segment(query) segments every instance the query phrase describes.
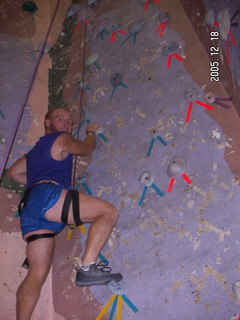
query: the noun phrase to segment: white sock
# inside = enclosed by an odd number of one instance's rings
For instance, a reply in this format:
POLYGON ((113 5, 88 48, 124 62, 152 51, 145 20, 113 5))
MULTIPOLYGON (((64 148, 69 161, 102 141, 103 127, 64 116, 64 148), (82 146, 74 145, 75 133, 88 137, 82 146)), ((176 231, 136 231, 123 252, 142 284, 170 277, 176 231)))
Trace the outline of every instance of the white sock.
POLYGON ((89 270, 91 265, 95 264, 95 262, 93 262, 89 264, 84 266, 85 265, 80 266, 80 268, 84 271, 88 271, 89 270))

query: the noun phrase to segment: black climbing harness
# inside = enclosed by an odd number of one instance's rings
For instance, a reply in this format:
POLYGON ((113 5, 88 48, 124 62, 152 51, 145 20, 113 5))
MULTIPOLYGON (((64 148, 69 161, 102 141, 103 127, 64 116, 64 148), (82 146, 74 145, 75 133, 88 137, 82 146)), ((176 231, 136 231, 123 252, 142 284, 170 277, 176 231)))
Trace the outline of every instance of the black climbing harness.
POLYGON ((78 191, 72 189, 68 190, 64 201, 61 216, 61 221, 67 225, 69 209, 72 200, 72 206, 73 216, 74 222, 76 227, 82 225, 83 223, 79 217, 79 195, 78 191))
POLYGON ((18 207, 18 211, 19 217, 22 213, 22 211, 25 206, 26 208, 27 202, 27 200, 29 195, 32 188, 27 188, 24 193, 22 198, 19 203, 18 207))
MULTIPOLYGON (((67 224, 70 205, 72 201, 72 205, 73 217, 75 224, 75 226, 79 226, 83 224, 83 223, 79 217, 79 195, 78 191, 71 189, 69 190, 68 190, 64 201, 61 216, 61 221, 66 224, 67 224)), ((26 207, 28 198, 32 189, 33 188, 29 188, 25 190, 23 197, 20 201, 18 208, 19 217, 22 213, 23 208, 26 207)), ((43 238, 55 237, 54 236, 58 233, 45 233, 41 234, 33 234, 26 238, 27 243, 43 238)), ((28 258, 26 258, 21 266, 27 269, 29 268, 29 265, 28 258)))
MULTIPOLYGON (((54 237, 57 233, 45 233, 43 234, 36 234, 30 235, 30 236, 26 238, 27 243, 29 243, 35 240, 37 240, 43 238, 50 238, 54 237)), ((28 258, 26 257, 22 265, 23 268, 28 269, 29 267, 29 265, 28 258)))

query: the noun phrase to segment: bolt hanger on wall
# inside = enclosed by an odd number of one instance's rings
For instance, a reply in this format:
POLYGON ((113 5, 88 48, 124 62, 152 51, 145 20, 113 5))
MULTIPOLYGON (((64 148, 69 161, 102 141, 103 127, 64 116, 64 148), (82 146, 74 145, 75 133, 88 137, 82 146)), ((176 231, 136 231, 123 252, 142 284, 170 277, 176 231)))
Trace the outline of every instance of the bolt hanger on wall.
POLYGON ((77 190, 78 191, 81 185, 83 187, 88 195, 92 195, 92 193, 87 184, 85 183, 87 182, 89 178, 89 174, 87 172, 84 172, 80 173, 77 179, 76 184, 77 182, 75 190, 77 190))
POLYGON ((139 206, 142 206, 144 200, 148 187, 152 187, 157 194, 162 197, 163 195, 164 197, 164 193, 153 183, 154 179, 154 175, 149 171, 145 171, 140 177, 139 180, 141 183, 145 185, 140 199, 139 202, 139 206))
POLYGON ((126 34, 125 30, 124 32, 122 25, 121 27, 121 24, 115 23, 117 24, 112 24, 111 29, 111 41, 114 42, 115 42, 116 36, 118 33, 122 34, 126 34))
POLYGON ((209 103, 213 103, 225 109, 228 109, 232 107, 222 102, 228 101, 232 101, 233 99, 233 97, 223 98, 216 98, 215 94, 211 92, 210 92, 205 95, 206 102, 207 101, 209 103))
POLYGON ((103 128, 99 127, 96 133, 98 137, 99 136, 104 142, 107 142, 108 140, 106 136, 105 136, 103 132, 103 128))
POLYGON ((162 36, 163 36, 164 31, 168 21, 169 21, 169 14, 165 12, 163 13, 159 13, 158 17, 160 22, 160 23, 155 31, 155 32, 159 32, 159 35, 162 36))
POLYGON ((123 78, 122 74, 118 73, 114 73, 110 78, 110 82, 113 87, 111 94, 109 98, 111 99, 112 98, 115 91, 118 86, 122 86, 124 88, 128 88, 128 86, 122 82, 122 78, 123 78))
POLYGON ((109 20, 107 19, 103 19, 99 21, 96 25, 94 29, 93 35, 93 39, 96 39, 99 35, 101 39, 104 40, 104 35, 107 34, 105 35, 110 35, 110 32, 107 31, 106 28, 109 23, 109 20))
POLYGON ((158 136, 158 131, 155 129, 154 128, 151 132, 152 137, 151 142, 149 148, 147 152, 147 157, 150 157, 154 144, 157 138, 158 141, 159 140, 165 147, 167 144, 167 143, 159 134, 158 136))
POLYGON ((129 34, 126 39, 125 39, 121 45, 121 48, 132 36, 133 38, 133 44, 137 43, 136 42, 137 36, 139 32, 143 27, 146 21, 144 20, 139 20, 141 21, 137 21, 131 24, 128 29, 129 34))
POLYGON ((77 89, 73 95, 73 100, 77 100, 76 99, 81 90, 82 89, 91 90, 91 87, 90 87, 86 85, 81 81, 78 81, 77 88, 77 89))

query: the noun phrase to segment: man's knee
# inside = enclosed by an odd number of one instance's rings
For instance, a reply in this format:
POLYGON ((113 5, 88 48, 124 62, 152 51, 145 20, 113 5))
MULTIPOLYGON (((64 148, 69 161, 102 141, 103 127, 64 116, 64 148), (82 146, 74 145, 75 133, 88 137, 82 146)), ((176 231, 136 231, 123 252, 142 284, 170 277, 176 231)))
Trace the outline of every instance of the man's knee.
POLYGON ((118 219, 119 215, 118 211, 116 207, 110 204, 108 204, 108 208, 107 212, 108 216, 110 215, 113 221, 113 223, 116 223, 118 219))
POLYGON ((36 286, 41 288, 45 281, 49 273, 50 268, 40 268, 34 269, 30 267, 30 268, 29 272, 27 276, 27 281, 28 279, 29 283, 33 283, 36 286))

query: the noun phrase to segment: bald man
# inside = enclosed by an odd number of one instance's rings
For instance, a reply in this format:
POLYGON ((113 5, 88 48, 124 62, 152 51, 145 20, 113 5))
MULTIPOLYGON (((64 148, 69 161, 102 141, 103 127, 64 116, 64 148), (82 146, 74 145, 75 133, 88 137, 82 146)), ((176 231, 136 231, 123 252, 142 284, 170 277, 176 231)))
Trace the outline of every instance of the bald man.
POLYGON ((109 203, 98 198, 81 193, 71 189, 72 161, 73 155, 88 156, 92 154, 96 146, 96 140, 95 136, 98 128, 97 124, 88 124, 86 131, 86 136, 83 141, 76 139, 71 135, 73 123, 69 110, 64 108, 51 109, 46 115, 44 122, 45 134, 27 154, 16 161, 8 171, 9 178, 21 184, 27 184, 27 191, 23 199, 20 220, 23 238, 27 243, 27 256, 29 267, 26 277, 18 288, 17 295, 17 320, 26 320, 30 319, 39 297, 42 286, 49 272, 52 262, 54 250, 54 236, 60 232, 67 224, 78 226, 84 223, 92 223, 89 231, 85 250, 82 260, 82 264, 77 271, 75 284, 79 286, 105 285, 113 280, 119 282, 122 278, 122 274, 111 273, 110 267, 106 272, 106 268, 101 269, 97 267, 96 262, 98 255, 108 239, 118 219, 117 209, 109 203))

